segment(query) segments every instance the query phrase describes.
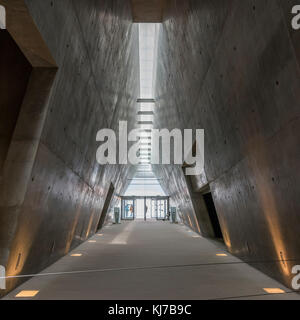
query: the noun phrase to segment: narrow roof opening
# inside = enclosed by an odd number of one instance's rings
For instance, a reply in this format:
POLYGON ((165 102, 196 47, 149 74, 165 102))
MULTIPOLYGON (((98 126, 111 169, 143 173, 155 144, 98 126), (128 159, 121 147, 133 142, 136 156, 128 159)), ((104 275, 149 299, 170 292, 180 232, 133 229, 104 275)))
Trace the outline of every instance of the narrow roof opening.
POLYGON ((139 48, 140 82, 140 97, 137 101, 138 105, 138 111, 136 117, 136 126, 141 129, 140 134, 140 163, 137 167, 134 177, 130 178, 130 184, 124 196, 165 196, 165 194, 161 187, 159 182, 152 170, 151 162, 152 146, 152 135, 151 130, 153 126, 155 114, 155 85, 156 71, 157 45, 159 28, 160 24, 152 23, 142 23, 138 25, 139 31, 139 48))

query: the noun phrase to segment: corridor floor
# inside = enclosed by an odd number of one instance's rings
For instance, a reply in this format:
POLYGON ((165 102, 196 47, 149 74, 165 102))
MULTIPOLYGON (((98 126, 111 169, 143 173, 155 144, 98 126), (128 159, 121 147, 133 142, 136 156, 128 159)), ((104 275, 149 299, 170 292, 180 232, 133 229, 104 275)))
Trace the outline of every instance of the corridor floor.
POLYGON ((104 227, 100 234, 96 235, 38 275, 32 278, 5 297, 4 299, 25 299, 14 297, 23 290, 35 290, 39 292, 32 299, 85 299, 138 300, 149 299, 153 300, 184 299, 196 300, 201 299, 300 299, 300 296, 236 258, 227 253, 222 245, 205 239, 190 231, 184 225, 175 225, 168 222, 148 221, 135 221, 104 227), (263 288, 281 288, 287 293, 279 294, 267 294, 263 288))

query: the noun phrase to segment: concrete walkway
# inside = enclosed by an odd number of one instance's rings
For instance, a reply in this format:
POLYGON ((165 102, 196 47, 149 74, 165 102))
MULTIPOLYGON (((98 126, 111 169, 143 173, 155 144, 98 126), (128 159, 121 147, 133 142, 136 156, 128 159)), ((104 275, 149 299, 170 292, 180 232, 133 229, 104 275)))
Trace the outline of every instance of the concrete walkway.
POLYGON ((23 290, 38 291, 37 295, 31 299, 127 299, 132 300, 151 299, 191 299, 195 300, 202 299, 300 299, 300 295, 293 293, 285 287, 227 253, 223 246, 200 237, 181 225, 174 225, 167 222, 147 221, 134 221, 105 227, 100 235, 96 235, 65 257, 25 283, 3 299, 12 299, 23 290), (287 292, 282 294, 267 294, 263 288, 279 288, 287 292))

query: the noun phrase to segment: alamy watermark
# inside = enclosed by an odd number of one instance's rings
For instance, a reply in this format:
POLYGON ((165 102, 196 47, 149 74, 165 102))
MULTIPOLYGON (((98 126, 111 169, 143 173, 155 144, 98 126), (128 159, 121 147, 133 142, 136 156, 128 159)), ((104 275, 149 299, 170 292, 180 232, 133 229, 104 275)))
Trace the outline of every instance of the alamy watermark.
POLYGON ((292 274, 296 274, 295 275, 292 280, 292 288, 295 290, 299 290, 300 288, 300 265, 295 265, 292 269, 292 274))
POLYGON ((4 6, 0 5, 0 29, 6 29, 6 10, 4 6))
MULTIPOLYGON (((204 130, 200 129, 195 130, 195 140, 192 129, 186 129, 182 131, 179 129, 175 129, 170 132, 168 129, 153 129, 148 133, 152 140, 151 159, 149 157, 149 164, 155 165, 162 164, 166 165, 171 163, 172 158, 173 160, 172 164, 181 165, 186 164, 185 175, 198 175, 203 172, 204 164, 204 130)), ((128 133, 127 121, 119 121, 119 145, 117 149, 117 134, 111 129, 103 129, 98 132, 96 138, 96 142, 102 142, 96 153, 97 162, 102 165, 109 164, 129 164, 136 165, 140 164, 143 157, 140 153, 141 147, 141 133, 144 129, 134 129, 128 133), (128 143, 134 143, 128 150, 128 143), (117 157, 117 151, 118 149, 118 160, 117 157)))
POLYGON ((294 5, 292 9, 292 14, 295 16, 292 18, 291 25, 292 23, 292 28, 295 30, 299 30, 300 28, 300 5, 294 5))
POLYGON ((0 290, 5 290, 6 288, 6 271, 4 266, 0 265, 0 290))

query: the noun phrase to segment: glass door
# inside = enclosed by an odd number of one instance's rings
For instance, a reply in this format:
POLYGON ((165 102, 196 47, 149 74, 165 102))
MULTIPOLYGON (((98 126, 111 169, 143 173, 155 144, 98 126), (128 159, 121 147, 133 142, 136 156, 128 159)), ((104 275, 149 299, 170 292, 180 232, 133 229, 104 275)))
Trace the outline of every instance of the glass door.
POLYGON ((148 219, 152 219, 152 202, 151 198, 145 198, 145 212, 146 220, 148 219))
POLYGON ((165 220, 167 215, 167 200, 165 199, 158 199, 157 202, 157 220, 165 220))
POLYGON ((122 220, 134 220, 135 216, 135 203, 134 199, 123 199, 122 202, 122 220))
POLYGON ((152 198, 151 201, 151 217, 152 219, 156 219, 157 217, 157 202, 156 198, 152 198))
POLYGON ((139 199, 137 199, 136 202, 136 208, 135 213, 136 219, 143 219, 144 221, 145 217, 145 203, 143 198, 139 199))

